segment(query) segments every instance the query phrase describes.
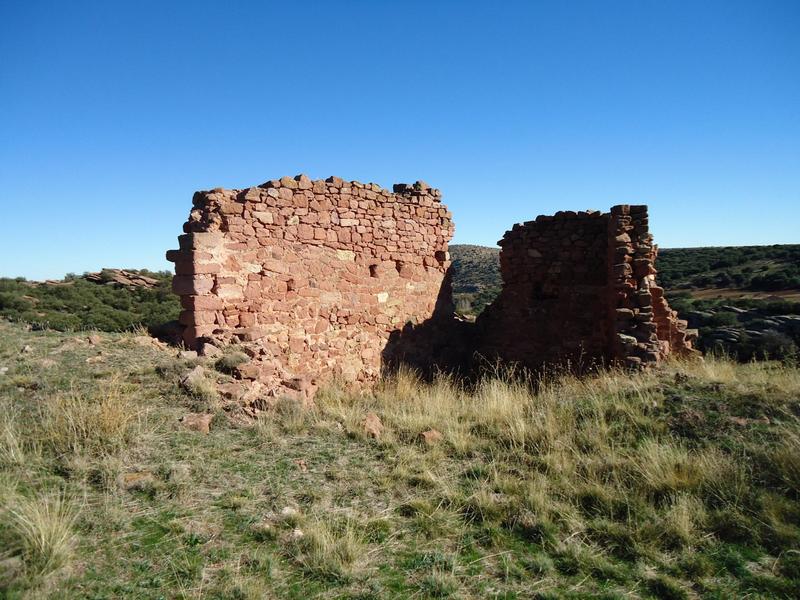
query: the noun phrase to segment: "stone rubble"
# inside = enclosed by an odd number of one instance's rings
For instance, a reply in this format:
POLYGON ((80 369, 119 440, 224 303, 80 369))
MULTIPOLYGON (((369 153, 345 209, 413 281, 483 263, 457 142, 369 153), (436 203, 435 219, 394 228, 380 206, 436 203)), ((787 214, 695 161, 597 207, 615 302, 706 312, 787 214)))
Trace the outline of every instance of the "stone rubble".
POLYGON ((438 444, 443 438, 442 433, 435 429, 431 429, 420 433, 418 437, 420 442, 427 446, 432 446, 438 444))
POLYGON ((99 272, 87 273, 82 276, 85 280, 98 284, 119 286, 126 287, 137 287, 154 288, 159 284, 159 280, 136 273, 120 269, 105 269, 99 272))
POLYGON ((190 430, 199 432, 203 434, 209 434, 211 423, 213 419, 213 414, 199 413, 188 413, 180 418, 179 422, 186 428, 190 430))
POLYGON ((380 439, 384 429, 384 426, 376 413, 368 413, 363 422, 363 429, 366 435, 374 439, 380 439))

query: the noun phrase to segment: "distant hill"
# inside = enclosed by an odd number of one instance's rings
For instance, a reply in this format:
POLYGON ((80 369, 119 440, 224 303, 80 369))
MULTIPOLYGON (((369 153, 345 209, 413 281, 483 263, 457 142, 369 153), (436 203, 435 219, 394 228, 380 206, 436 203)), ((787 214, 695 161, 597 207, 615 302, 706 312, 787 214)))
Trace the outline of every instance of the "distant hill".
POLYGON ((499 248, 495 248, 476 245, 451 245, 450 250, 454 276, 454 291, 468 293, 474 293, 490 287, 499 287, 500 283, 499 258, 499 248))
POLYGON ((62 280, 52 280, 44 282, 30 282, 23 279, 0 278, 0 316, 10 320, 28 323, 38 329, 75 330, 97 329, 107 331, 123 331, 142 327, 157 328, 167 322, 177 319, 180 311, 179 299, 171 290, 172 273, 163 271, 104 269, 98 273, 69 274, 62 280))
POLYGON ((501 278, 499 268, 499 248, 495 248, 476 245, 451 245, 450 249, 453 271, 453 293, 458 311, 463 314, 479 314, 485 306, 494 300, 500 290, 501 284, 501 278))
POLYGON ((658 280, 668 290, 709 288, 760 291, 772 291, 800 289, 800 244, 794 245, 685 248, 660 250, 656 266, 658 270, 658 280))
MULTIPOLYGON (((742 295, 760 296, 756 292, 784 292, 788 290, 800 290, 800 245, 787 245, 661 249, 657 260, 658 280, 669 292, 685 292, 704 297, 715 296, 715 291, 724 296, 737 291, 742 295)), ((501 285, 499 269, 499 248, 470 245, 451 245, 450 249, 454 272, 454 296, 459 312, 466 314, 478 314, 499 292, 501 285)))

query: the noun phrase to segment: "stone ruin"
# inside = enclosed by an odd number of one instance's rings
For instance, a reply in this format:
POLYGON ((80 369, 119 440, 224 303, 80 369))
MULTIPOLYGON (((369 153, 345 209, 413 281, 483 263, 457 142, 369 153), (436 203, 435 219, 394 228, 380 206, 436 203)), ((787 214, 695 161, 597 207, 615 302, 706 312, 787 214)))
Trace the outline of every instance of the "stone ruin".
POLYGON ((580 371, 600 363, 637 367, 656 363, 671 353, 690 354, 695 333, 687 331, 687 322, 679 319, 667 304, 663 290, 655 284, 657 248, 648 229, 647 206, 617 205, 608 214, 597 211, 562 211, 553 216, 539 216, 533 221, 515 225, 497 244, 501 246, 500 263, 503 284, 500 295, 479 317, 476 348, 483 355, 497 357, 535 369, 551 364, 568 365, 580 371))
POLYGON ((309 395, 315 381, 337 378, 352 386, 376 381, 384 367, 407 362, 415 366, 470 369, 476 356, 515 362, 532 369, 555 362, 585 367, 602 363, 638 367, 656 363, 672 352, 691 353, 691 338, 684 323, 669 307, 654 279, 656 249, 649 234, 646 206, 616 206, 609 212, 563 212, 515 226, 499 243, 503 287, 499 298, 472 324, 455 318, 451 295, 448 246, 454 227, 439 191, 422 182, 395 185, 392 193, 378 186, 332 177, 323 181, 302 176, 282 178, 242 190, 217 189, 194 193, 193 207, 177 249, 167 252, 167 259, 175 263, 174 292, 181 297, 184 343, 202 353, 235 342, 252 358, 236 370, 237 377, 253 382, 252 394, 274 396, 293 390, 309 395))

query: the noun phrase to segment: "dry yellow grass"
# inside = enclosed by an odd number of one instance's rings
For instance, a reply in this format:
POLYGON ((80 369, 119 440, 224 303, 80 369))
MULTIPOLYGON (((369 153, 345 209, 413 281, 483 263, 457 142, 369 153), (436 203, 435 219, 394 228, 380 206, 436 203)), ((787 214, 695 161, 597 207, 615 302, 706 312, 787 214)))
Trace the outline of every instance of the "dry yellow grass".
POLYGON ((43 401, 39 407, 39 416, 40 428, 37 434, 42 443, 60 455, 105 454, 116 452, 123 447, 135 432, 140 418, 139 409, 131 400, 118 381, 110 380, 97 392, 89 394, 73 389, 67 392, 54 394, 43 401))
POLYGON ((348 520, 340 523, 331 523, 328 519, 304 520, 299 524, 301 528, 295 530, 295 537, 291 542, 291 552, 295 560, 304 568, 315 574, 335 578, 348 578, 352 573, 364 552, 363 531, 358 525, 348 520))
POLYGON ((76 536, 73 528, 79 512, 74 503, 60 493, 37 497, 28 497, 16 494, 7 500, 8 505, 4 510, 5 520, 14 537, 24 562, 26 576, 37 586, 49 576, 59 570, 68 566, 72 557, 76 541, 76 536))
POLYGON ((179 374, 198 364, 216 377, 212 361, 176 361, 173 350, 105 340, 106 362, 86 364, 87 348, 68 335, 15 330, 14 343, 0 335, 0 360, 13 367, 0 383, 0 573, 7 555, 26 569, 0 584, 0 595, 42 597, 176 597, 201 598, 326 597, 560 597, 673 597, 793 597, 800 588, 798 505, 800 379, 797 369, 766 363, 739 365, 713 359, 700 363, 672 363, 647 373, 602 372, 580 379, 561 373, 529 382, 500 371, 469 387, 442 375, 428 385, 406 370, 381 382, 374 390, 354 394, 332 385, 318 394, 316 411, 283 401, 251 423, 217 406, 214 431, 204 436, 180 426, 179 417, 198 408, 198 398, 179 386, 179 374), (366 414, 378 414, 386 429, 377 441, 363 431, 366 414), (57 556, 47 589, 34 581, 49 556, 57 556), (93 507, 77 524, 64 494, 93 507), (35 359, 46 354, 64 361, 40 373, 35 359), (443 433, 439 443, 427 444, 418 435, 429 428, 443 433), (7 509, 25 502, 38 506, 11 517, 7 509), (34 345, 38 354, 19 356, 21 343, 34 345), (146 485, 127 485, 123 474, 146 485))
MULTIPOLYGON (((24 464, 26 456, 23 441, 23 436, 19 429, 18 417, 12 413, 9 406, 0 417, 0 466, 7 466, 20 465, 24 464)), ((5 407, 0 406, 2 411, 5 407)))

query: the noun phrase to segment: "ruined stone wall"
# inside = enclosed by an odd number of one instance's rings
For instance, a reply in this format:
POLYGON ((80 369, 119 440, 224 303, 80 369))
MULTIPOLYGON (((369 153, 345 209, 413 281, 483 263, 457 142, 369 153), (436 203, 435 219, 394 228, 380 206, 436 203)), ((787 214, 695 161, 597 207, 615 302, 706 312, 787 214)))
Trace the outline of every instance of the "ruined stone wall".
POLYGON ((597 212, 560 212, 553 216, 540 216, 534 221, 516 225, 497 243, 501 246, 500 266, 503 283, 501 294, 481 315, 478 322, 481 333, 478 343, 478 352, 488 357, 498 357, 534 368, 546 363, 559 362, 584 363, 606 356, 609 343, 607 244, 607 216, 597 212))
POLYGON ((619 205, 612 208, 610 213, 565 211, 514 226, 499 243, 503 285, 500 297, 478 318, 476 350, 488 358, 499 358, 536 369, 545 364, 556 363, 579 370, 602 364, 622 364, 633 367, 654 363, 674 352, 686 354, 692 352, 686 325, 667 305, 662 289, 655 286, 655 247, 649 232, 646 206, 619 205))
POLYGON ((192 212, 179 239, 181 249, 168 252, 167 258, 175 263, 174 291, 181 296, 185 343, 192 348, 208 343, 244 342, 254 360, 241 369, 240 376, 274 385, 297 377, 326 378, 337 376, 351 382, 372 380, 378 376, 389 336, 409 322, 430 320, 435 310, 447 314, 450 294, 440 294, 449 263, 448 244, 453 232, 451 214, 441 202, 440 192, 423 183, 394 185, 394 194, 376 185, 344 181, 336 177, 313 181, 303 175, 292 178, 286 177, 243 190, 216 189, 194 194, 192 212))
POLYGON ((517 363, 532 370, 554 363, 579 371, 599 365, 621 364, 635 368, 658 362, 672 352, 691 354, 691 336, 655 284, 656 248, 651 241, 646 206, 615 205, 609 213, 565 211, 514 226, 499 243, 503 286, 500 295, 473 324, 453 317, 447 246, 453 232, 452 217, 441 202, 440 192, 421 182, 395 185, 393 194, 377 186, 333 178, 314 181, 303 175, 275 180, 243 190, 216 189, 197 193, 178 249, 166 254, 175 264, 174 291, 181 296, 185 344, 199 350, 239 342, 252 359, 238 368, 237 377, 248 381, 248 394, 274 396, 303 382, 338 377, 351 383, 375 381, 383 367, 406 363, 425 373, 441 369, 469 373, 476 357, 517 363))

